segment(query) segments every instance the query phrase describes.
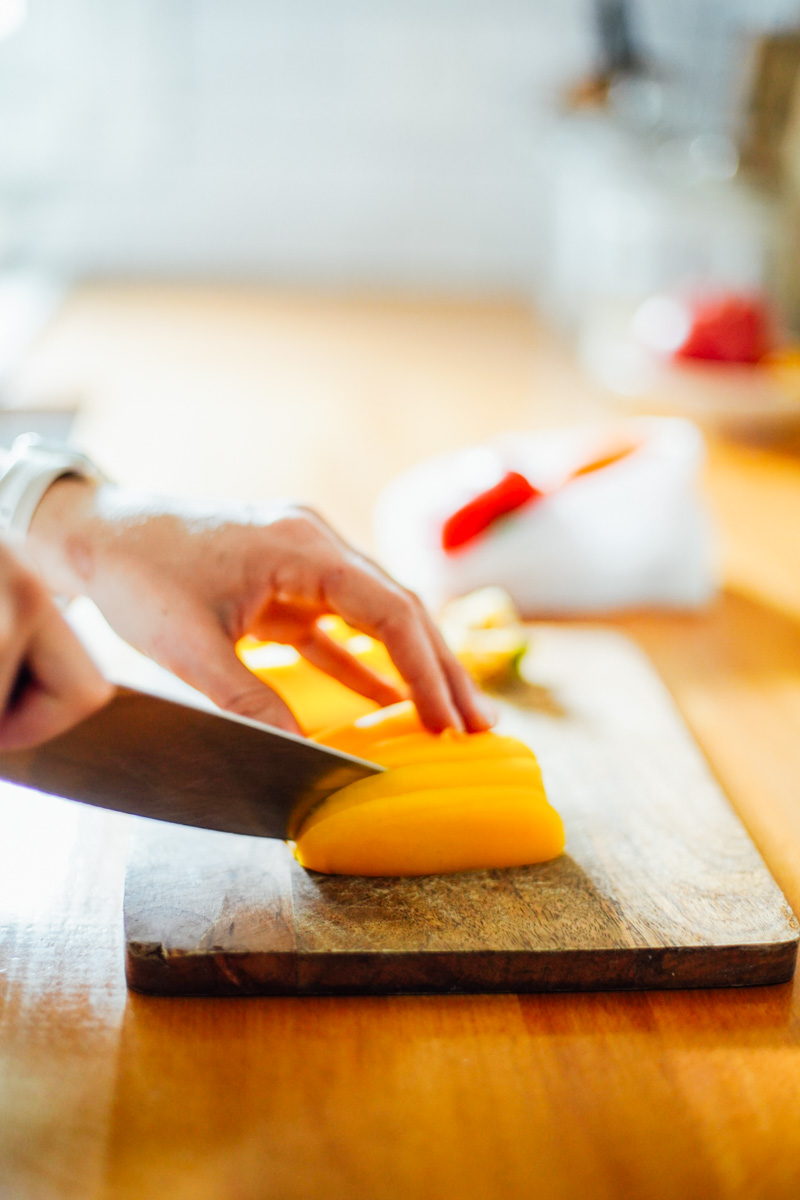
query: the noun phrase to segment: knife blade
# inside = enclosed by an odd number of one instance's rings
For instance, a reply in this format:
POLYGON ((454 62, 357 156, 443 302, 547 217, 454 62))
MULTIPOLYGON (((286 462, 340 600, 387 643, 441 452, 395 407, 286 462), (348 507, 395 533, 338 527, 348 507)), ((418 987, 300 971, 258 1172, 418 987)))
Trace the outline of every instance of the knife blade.
POLYGON ((383 770, 380 766, 328 748, 304 738, 252 720, 178 702, 120 685, 107 705, 65 733, 33 749, 0 752, 0 779, 107 809, 184 825, 270 838, 291 838, 307 813, 335 790, 383 770))

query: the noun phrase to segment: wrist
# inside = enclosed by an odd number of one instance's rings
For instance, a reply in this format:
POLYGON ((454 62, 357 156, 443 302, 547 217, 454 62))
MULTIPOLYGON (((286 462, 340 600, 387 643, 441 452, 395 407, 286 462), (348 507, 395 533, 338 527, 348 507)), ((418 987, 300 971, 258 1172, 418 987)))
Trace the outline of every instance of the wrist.
POLYGON ((36 567, 49 589, 63 595, 88 594, 96 567, 96 555, 104 523, 101 513, 100 494, 113 490, 113 485, 73 475, 64 475, 52 483, 45 492, 32 517, 25 545, 26 554, 36 567))

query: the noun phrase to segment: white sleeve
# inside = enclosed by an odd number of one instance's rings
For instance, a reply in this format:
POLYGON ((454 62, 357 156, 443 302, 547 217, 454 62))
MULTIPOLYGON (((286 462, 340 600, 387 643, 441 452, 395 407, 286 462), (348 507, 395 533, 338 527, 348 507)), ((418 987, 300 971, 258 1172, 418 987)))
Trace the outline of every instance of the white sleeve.
POLYGON ((66 475, 75 475, 98 482, 104 481, 105 477, 87 457, 64 445, 46 441, 33 434, 26 434, 17 438, 9 451, 0 451, 2 462, 0 466, 0 537, 12 546, 21 547, 24 543, 34 513, 43 496, 52 483, 66 475))

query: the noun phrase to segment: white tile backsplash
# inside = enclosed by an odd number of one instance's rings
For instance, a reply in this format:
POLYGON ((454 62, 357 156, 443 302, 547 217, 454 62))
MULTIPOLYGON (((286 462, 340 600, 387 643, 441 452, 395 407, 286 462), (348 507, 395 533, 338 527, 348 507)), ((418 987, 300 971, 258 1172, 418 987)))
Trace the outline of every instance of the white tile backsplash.
MULTIPOLYGON (((546 159, 543 150, 553 100, 562 84, 588 68, 594 52, 586 0, 320 0, 31 0, 28 24, 0 48, 0 223, 26 229, 27 252, 65 273, 239 274, 308 281, 512 288, 526 287, 540 252, 540 203, 546 159), (28 204, 27 220, 20 224, 20 207, 28 204)), ((673 18, 659 34, 669 50, 676 38, 700 39, 720 29, 720 0, 690 0, 697 10, 708 9, 706 27, 681 3, 682 25, 673 18)), ((640 0, 642 29, 658 28, 655 0, 640 0)), ((778 19, 779 0, 769 0, 769 18, 778 19)))

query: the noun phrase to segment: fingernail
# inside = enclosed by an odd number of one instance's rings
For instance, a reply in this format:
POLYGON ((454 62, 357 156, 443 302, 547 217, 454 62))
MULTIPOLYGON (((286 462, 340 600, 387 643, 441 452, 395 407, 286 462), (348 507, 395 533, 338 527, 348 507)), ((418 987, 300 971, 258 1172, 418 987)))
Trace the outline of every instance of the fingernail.
POLYGON ((498 711, 496 707, 485 695, 478 693, 476 697, 476 706, 483 717, 490 725, 494 725, 498 719, 498 711))

